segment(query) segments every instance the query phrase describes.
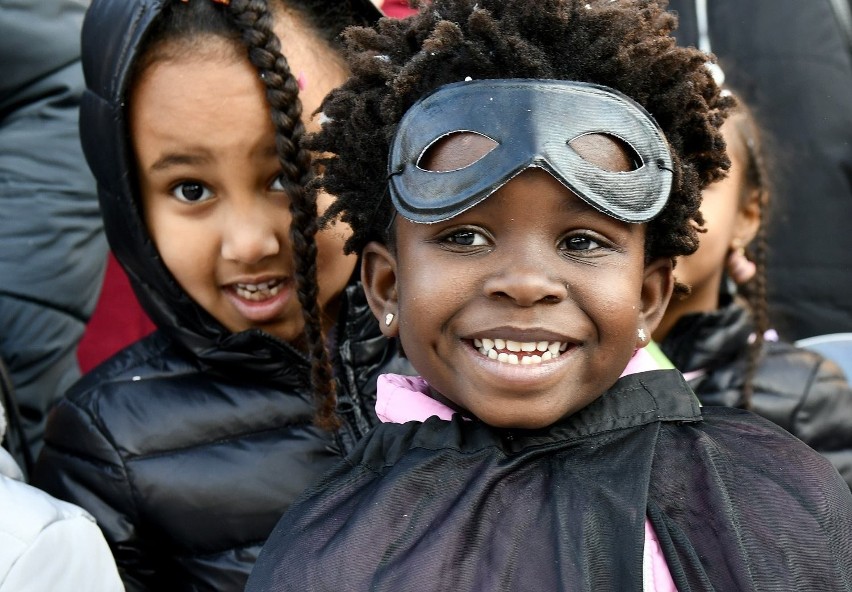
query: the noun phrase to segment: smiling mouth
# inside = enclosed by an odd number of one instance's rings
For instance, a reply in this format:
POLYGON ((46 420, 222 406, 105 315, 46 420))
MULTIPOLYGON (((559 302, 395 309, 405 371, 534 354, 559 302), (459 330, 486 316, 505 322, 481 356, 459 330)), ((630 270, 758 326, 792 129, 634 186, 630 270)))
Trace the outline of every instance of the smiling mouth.
POLYGON ((269 280, 269 281, 256 284, 238 283, 234 285, 234 291, 240 298, 251 301, 262 301, 275 297, 283 288, 284 281, 280 279, 269 280))
POLYGON ((473 344, 480 354, 498 362, 520 365, 540 364, 557 358, 568 349, 569 345, 567 342, 550 341, 522 342, 505 339, 489 339, 474 339, 473 344))

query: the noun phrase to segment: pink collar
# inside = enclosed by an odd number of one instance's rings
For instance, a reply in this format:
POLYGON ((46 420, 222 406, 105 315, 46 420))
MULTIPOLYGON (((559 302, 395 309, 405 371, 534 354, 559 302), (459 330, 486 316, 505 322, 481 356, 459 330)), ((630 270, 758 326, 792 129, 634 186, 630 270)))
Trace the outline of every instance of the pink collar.
MULTIPOLYGON (((404 423, 410 421, 423 421, 433 416, 449 421, 456 411, 431 397, 427 382, 420 377, 416 377, 391 374, 383 374, 378 377, 376 410, 379 419, 385 423, 404 423)), ((661 368, 656 360, 644 348, 636 351, 621 376, 661 368)))

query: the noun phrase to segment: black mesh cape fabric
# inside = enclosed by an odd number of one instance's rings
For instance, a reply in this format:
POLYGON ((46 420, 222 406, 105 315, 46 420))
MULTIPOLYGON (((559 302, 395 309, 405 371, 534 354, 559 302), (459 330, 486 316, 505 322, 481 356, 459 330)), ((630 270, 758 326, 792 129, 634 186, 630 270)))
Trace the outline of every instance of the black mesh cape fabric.
POLYGON ((830 463, 781 429, 749 412, 724 408, 701 409, 677 371, 657 371, 625 377, 592 405, 543 431, 498 430, 480 423, 458 419, 381 425, 371 432, 353 453, 286 513, 265 545, 246 588, 247 592, 274 591, 586 591, 643 590, 642 561, 645 517, 650 518, 679 591, 852 590, 852 495, 830 463))

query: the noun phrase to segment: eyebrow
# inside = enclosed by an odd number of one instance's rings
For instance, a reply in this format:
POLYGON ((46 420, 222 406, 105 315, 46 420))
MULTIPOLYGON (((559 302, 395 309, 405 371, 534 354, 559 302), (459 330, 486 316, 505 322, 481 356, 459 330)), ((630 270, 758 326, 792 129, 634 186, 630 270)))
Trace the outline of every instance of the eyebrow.
MULTIPOLYGON (((604 214, 592 206, 577 194, 574 194, 574 199, 566 199, 561 203, 559 207, 561 211, 569 214, 576 213, 595 212, 604 214)), ((573 190, 566 188, 569 192, 574 193, 573 190)))
POLYGON ((149 168, 150 171, 161 171, 175 166, 188 165, 195 165, 204 164, 210 161, 209 156, 196 155, 181 153, 166 153, 156 160, 149 168))
MULTIPOLYGON (((149 169, 152 172, 158 172, 176 166, 195 166, 209 163, 212 159, 209 155, 205 154, 175 153, 166 153, 153 162, 149 169)), ((273 144, 258 151, 261 156, 265 158, 277 156, 277 147, 273 144)))

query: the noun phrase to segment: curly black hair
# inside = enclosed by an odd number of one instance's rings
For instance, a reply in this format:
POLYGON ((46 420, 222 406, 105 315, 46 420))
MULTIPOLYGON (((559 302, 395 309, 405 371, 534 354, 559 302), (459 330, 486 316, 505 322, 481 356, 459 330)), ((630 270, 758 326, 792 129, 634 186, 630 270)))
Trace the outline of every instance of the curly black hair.
POLYGON ((339 217, 355 230, 346 246, 347 252, 359 252, 370 240, 390 241, 386 232, 394 209, 386 198, 388 149, 401 117, 414 102, 445 84, 466 79, 530 78, 571 80, 601 84, 618 90, 645 106, 664 131, 674 156, 674 177, 670 200, 662 213, 649 223, 646 242, 647 259, 692 254, 698 245, 696 226, 704 224, 699 209, 702 187, 724 176, 729 164, 719 129, 735 100, 722 95, 705 65, 711 57, 693 48, 678 47, 670 34, 676 26, 676 15, 665 11, 665 0, 434 0, 421 6, 419 13, 401 21, 382 19, 376 28, 350 28, 344 33, 353 77, 327 97, 322 109, 329 120, 320 132, 307 138, 305 145, 328 156, 320 160, 325 174, 312 183, 338 198, 324 216, 324 222, 339 217))
POLYGON ((186 50, 210 35, 224 38, 244 46, 249 60, 256 68, 266 88, 266 96, 276 133, 276 144, 283 180, 289 193, 292 218, 290 234, 294 254, 296 283, 305 324, 304 334, 311 363, 311 384, 317 406, 315 421, 320 427, 332 430, 341 425, 335 411, 336 401, 332 368, 322 333, 321 313, 317 301, 318 290, 316 262, 317 254, 315 235, 319 227, 315 193, 304 190, 313 176, 310 152, 302 145, 304 129, 298 83, 281 51, 281 41, 273 30, 277 11, 291 10, 333 49, 341 50, 340 35, 344 28, 353 24, 368 24, 366 16, 349 1, 331 2, 324 0, 233 0, 226 4, 217 4, 209 0, 172 0, 166 2, 157 20, 146 33, 145 42, 134 65, 133 79, 151 63, 163 58, 164 52, 186 50))

